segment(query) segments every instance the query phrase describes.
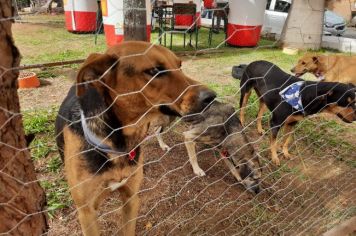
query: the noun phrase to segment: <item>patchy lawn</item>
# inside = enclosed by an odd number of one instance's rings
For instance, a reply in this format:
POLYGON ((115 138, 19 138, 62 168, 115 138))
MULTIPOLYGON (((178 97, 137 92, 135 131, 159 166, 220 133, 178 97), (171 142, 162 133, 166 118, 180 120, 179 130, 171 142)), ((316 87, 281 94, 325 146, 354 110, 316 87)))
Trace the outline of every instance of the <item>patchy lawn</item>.
MULTIPOLYGON (((182 131, 186 128, 180 122, 164 135, 166 142, 173 147, 168 153, 164 153, 159 147, 156 140, 149 140, 142 146, 145 154, 144 181, 140 194, 141 204, 137 226, 137 235, 188 235, 230 235, 234 234, 245 235, 289 235, 299 233, 303 235, 318 235, 340 222, 356 214, 355 188, 356 160, 355 148, 356 133, 355 124, 346 124, 333 117, 327 116, 314 116, 300 122, 293 135, 295 140, 290 150, 295 157, 289 160, 282 159, 282 167, 277 167, 270 163, 268 135, 259 136, 256 131, 255 119, 258 107, 257 98, 254 94, 250 100, 247 112, 247 120, 250 124, 246 127, 249 138, 255 145, 262 156, 264 192, 255 197, 248 193, 233 178, 215 152, 200 147, 199 163, 208 175, 199 179, 193 175, 183 142, 182 131)), ((69 194, 63 171, 63 167, 55 145, 54 120, 60 104, 72 83, 77 66, 36 70, 40 75, 43 86, 37 89, 19 91, 26 133, 36 133, 36 138, 30 146, 32 156, 41 184, 46 189, 50 226, 49 235, 80 235, 80 230, 74 205, 69 194)), ((255 60, 270 60, 288 72, 300 55, 292 56, 283 54, 280 50, 274 47, 274 42, 264 40, 258 48, 232 48, 223 46, 221 52, 199 56, 184 56, 183 71, 193 78, 206 84, 217 92, 219 99, 232 103, 238 109, 239 89, 239 82, 231 77, 231 66, 243 63, 248 63, 255 60)), ((16 42, 23 56, 22 64, 41 63, 64 60, 85 58, 90 52, 102 52, 106 49, 104 36, 98 35, 98 45, 94 45, 94 35, 69 34, 59 22, 61 18, 55 17, 56 23, 38 24, 15 24, 13 28, 16 42)), ((101 208, 99 217, 103 235, 112 235, 118 232, 121 205, 118 196, 114 194, 101 208)), ((187 50, 178 45, 183 41, 176 37, 174 50, 187 50)), ((201 33, 201 49, 205 47, 206 32, 201 33)), ((214 47, 224 38, 221 34, 215 36, 214 47)), ((263 120, 264 128, 268 130, 268 112, 263 120)), ((153 32, 153 41, 157 37, 157 33, 153 32)), ((42 23, 50 18, 40 18, 42 23)))

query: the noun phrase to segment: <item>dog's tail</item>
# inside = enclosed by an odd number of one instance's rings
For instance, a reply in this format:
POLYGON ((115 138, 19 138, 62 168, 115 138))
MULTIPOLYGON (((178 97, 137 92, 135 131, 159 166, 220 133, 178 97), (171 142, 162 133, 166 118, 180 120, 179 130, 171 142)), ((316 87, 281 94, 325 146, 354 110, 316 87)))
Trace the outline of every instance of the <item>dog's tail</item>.
POLYGON ((236 79, 239 79, 239 81, 242 77, 245 70, 247 66, 246 64, 241 64, 237 66, 233 66, 232 69, 232 77, 236 79))
POLYGON ((244 71, 241 77, 240 86, 240 109, 241 107, 246 93, 248 93, 253 87, 254 80, 250 79, 249 72, 248 74, 249 70, 248 66, 245 66, 244 71))

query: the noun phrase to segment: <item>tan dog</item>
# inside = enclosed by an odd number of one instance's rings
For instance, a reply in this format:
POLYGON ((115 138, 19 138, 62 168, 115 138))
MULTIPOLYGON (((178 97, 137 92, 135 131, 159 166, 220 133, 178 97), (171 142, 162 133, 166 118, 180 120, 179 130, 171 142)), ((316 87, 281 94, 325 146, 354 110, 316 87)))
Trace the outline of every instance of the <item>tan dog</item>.
POLYGON ((299 77, 308 72, 314 74, 318 79, 323 80, 327 82, 331 82, 350 83, 356 86, 356 56, 334 55, 320 55, 309 53, 298 60, 297 65, 291 69, 292 74, 293 72, 298 77, 299 77))
POLYGON ((112 192, 118 190, 123 201, 122 212, 122 235, 135 235, 135 228, 139 205, 138 193, 143 177, 143 154, 140 150, 140 144, 145 137, 151 121, 167 116, 182 116, 199 112, 215 98, 215 93, 185 75, 181 70, 181 60, 174 55, 171 51, 163 47, 143 42, 135 42, 131 41, 120 44, 110 48, 103 54, 91 54, 84 63, 78 74, 76 86, 72 87, 60 108, 56 123, 57 144, 62 158, 65 164, 65 172, 69 185, 71 194, 77 208, 81 227, 84 235, 99 235, 100 231, 97 221, 97 211, 102 201, 112 192))

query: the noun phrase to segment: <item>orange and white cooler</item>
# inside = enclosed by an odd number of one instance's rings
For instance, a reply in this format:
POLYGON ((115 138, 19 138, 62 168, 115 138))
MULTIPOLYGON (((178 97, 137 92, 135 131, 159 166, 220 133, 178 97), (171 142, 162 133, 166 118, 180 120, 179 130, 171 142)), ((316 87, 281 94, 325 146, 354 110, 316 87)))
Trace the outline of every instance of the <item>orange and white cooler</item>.
MULTIPOLYGON (((195 4, 196 4, 196 18, 198 27, 202 26, 201 25, 201 1, 203 0, 174 0, 174 3, 185 3, 187 4, 191 2, 195 4)), ((175 18, 175 25, 185 26, 189 26, 193 25, 193 17, 189 15, 176 15, 175 18)))
POLYGON ((267 0, 229 0, 229 11, 227 33, 227 43, 234 46, 255 46, 258 44, 263 23, 265 11, 267 0))
POLYGON ((73 32, 94 32, 96 29, 96 18, 98 9, 97 0, 64 0, 65 20, 65 24, 68 31, 73 32))
MULTIPOLYGON (((102 15, 103 17, 104 30, 107 44, 109 46, 120 43, 124 40, 124 21, 123 0, 101 0, 102 15)), ((147 35, 147 41, 150 41, 151 27, 151 4, 150 0, 146 0, 146 8, 147 10, 146 15, 147 27, 146 25, 147 35)))
POLYGON ((124 24, 123 1, 101 0, 101 8, 102 12, 104 29, 107 45, 110 46, 122 42, 124 38, 124 24))
POLYGON ((146 0, 146 27, 147 37, 147 41, 150 42, 152 25, 151 26, 152 10, 151 0, 146 0))

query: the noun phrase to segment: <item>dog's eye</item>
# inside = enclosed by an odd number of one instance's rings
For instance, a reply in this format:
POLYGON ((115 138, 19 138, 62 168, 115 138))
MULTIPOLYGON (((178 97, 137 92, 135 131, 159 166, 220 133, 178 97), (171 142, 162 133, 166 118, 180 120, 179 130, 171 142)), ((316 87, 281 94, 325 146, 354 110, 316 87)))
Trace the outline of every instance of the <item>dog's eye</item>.
POLYGON ((303 65, 307 64, 303 61, 300 63, 303 65))
POLYGON ((165 68, 164 68, 160 66, 152 68, 151 68, 144 71, 144 73, 148 74, 150 76, 155 77, 153 76, 159 77, 165 73, 165 68))

